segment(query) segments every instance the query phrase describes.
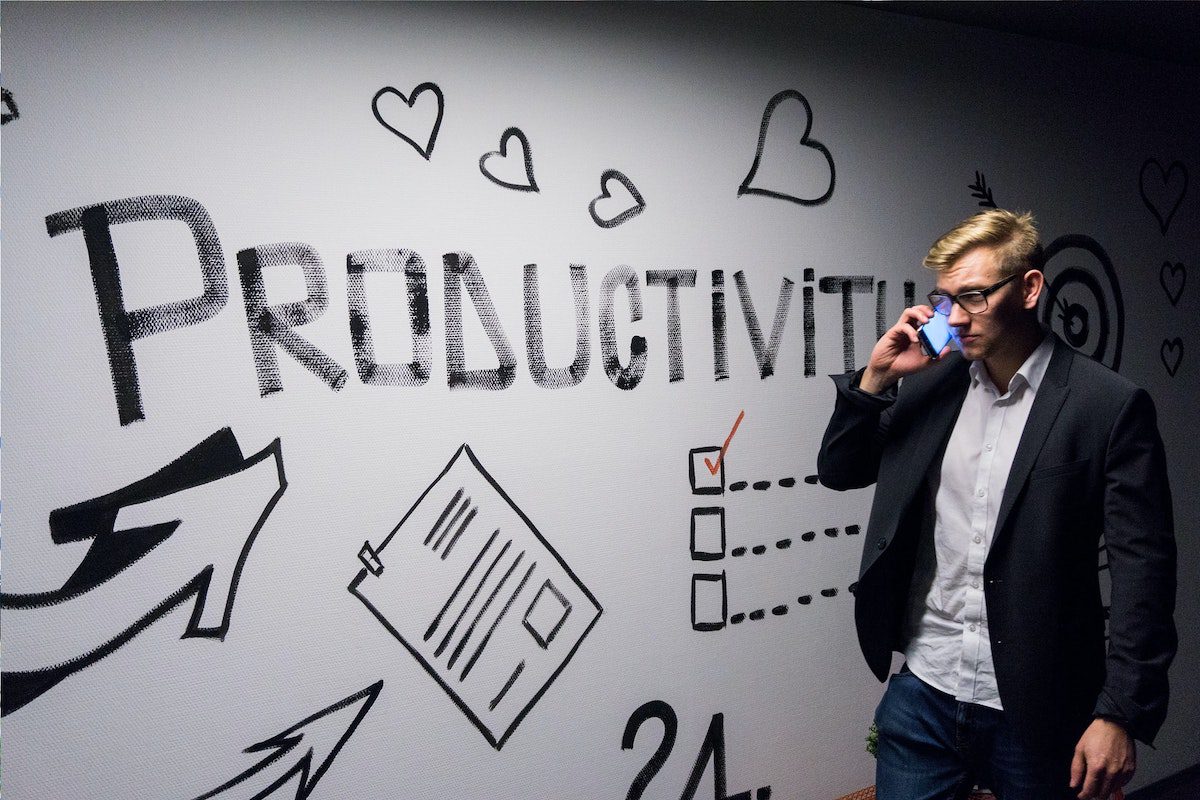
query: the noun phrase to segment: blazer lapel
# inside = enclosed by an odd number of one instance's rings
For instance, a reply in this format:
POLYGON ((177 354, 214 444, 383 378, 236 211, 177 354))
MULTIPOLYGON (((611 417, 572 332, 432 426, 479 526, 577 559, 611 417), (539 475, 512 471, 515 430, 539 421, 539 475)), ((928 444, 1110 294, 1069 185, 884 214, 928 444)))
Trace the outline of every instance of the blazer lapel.
POLYGON ((1043 446, 1069 392, 1067 381, 1075 351, 1055 336, 1055 347, 1045 374, 1036 395, 1016 451, 1006 484, 993 535, 993 550, 995 546, 995 539, 1003 535, 1004 526, 1043 446))

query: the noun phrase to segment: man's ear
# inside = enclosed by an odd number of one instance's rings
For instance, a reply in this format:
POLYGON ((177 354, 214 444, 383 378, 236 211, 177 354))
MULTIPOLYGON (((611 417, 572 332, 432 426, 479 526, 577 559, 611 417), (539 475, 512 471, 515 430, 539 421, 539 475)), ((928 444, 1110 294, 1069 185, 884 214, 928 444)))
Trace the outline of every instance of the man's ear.
POLYGON ((1044 274, 1039 270, 1028 270, 1022 278, 1023 302, 1024 308, 1029 309, 1035 309, 1037 305, 1045 285, 1045 281, 1044 274))

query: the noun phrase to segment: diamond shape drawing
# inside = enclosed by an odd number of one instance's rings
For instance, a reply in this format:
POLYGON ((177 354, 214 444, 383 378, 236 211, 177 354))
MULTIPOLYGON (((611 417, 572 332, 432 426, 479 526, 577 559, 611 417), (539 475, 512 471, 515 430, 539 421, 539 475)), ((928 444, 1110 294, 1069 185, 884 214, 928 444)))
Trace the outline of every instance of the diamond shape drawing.
POLYGON ((598 601, 464 444, 398 524, 377 547, 365 542, 358 554, 363 566, 348 587, 417 660, 498 751, 569 662, 603 611, 598 601))

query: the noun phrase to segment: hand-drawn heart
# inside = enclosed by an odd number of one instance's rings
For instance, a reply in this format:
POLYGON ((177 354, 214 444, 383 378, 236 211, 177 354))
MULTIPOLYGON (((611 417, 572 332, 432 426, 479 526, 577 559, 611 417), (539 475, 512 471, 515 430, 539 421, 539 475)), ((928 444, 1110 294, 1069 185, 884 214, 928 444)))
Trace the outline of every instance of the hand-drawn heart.
POLYGON ((20 117, 12 93, 7 89, 0 88, 0 99, 3 105, 3 111, 0 115, 0 124, 6 124, 20 117))
POLYGON ((410 144, 426 160, 430 159, 443 118, 444 108, 444 95, 438 86, 430 82, 425 82, 418 85, 408 97, 391 86, 385 86, 374 95, 372 102, 372 111, 378 122, 390 131, 410 144), (411 109, 420 95, 427 91, 433 92, 437 102, 437 115, 424 147, 384 119, 379 107, 381 98, 385 95, 395 95, 411 109))
POLYGON ((1188 185, 1188 170, 1182 162, 1174 161, 1165 171, 1157 159, 1149 159, 1142 165, 1139 177, 1141 198, 1158 222, 1161 234, 1165 235, 1174 215, 1185 197, 1188 185), (1178 178, 1172 177, 1178 174, 1178 178))
POLYGON ((645 200, 631 180, 618 170, 608 169, 601 174, 601 195, 592 200, 589 206, 589 212, 596 224, 604 229, 612 228, 625 222, 642 212, 646 206, 645 200), (597 212, 597 204, 603 200, 613 198, 608 189, 608 184, 611 180, 615 180, 621 184, 634 201, 634 205, 626 207, 624 211, 610 218, 603 218, 597 212))
POLYGON ((1160 270, 1160 282, 1172 306, 1176 306, 1184 290, 1186 283, 1186 269, 1184 264, 1178 262, 1172 265, 1169 261, 1164 261, 1160 270))
POLYGON ((487 152, 479 160, 479 169, 485 177, 500 186, 518 191, 531 192, 540 192, 534 177, 531 148, 527 138, 519 128, 509 126, 500 137, 500 150, 487 152), (487 166, 487 162, 494 157, 502 159, 507 157, 508 141, 513 138, 517 139, 520 144, 524 162, 525 183, 518 183, 501 179, 491 172, 487 166))
MULTIPOLYGON (((812 110, 806 98, 797 90, 789 89, 780 92, 770 99, 763 113, 754 161, 748 173, 739 187, 738 196, 745 194, 757 194, 790 201, 806 206, 820 205, 828 200, 834 191, 835 183, 835 164, 828 148, 820 142, 810 137, 813 119, 812 110), (828 187, 816 197, 804 197, 797 193, 779 191, 752 186, 760 165, 772 116, 779 105, 788 99, 799 101, 803 106, 806 116, 805 128, 799 139, 799 145, 818 151, 827 161, 829 168, 829 180, 828 187)), ((806 196, 814 192, 805 192, 806 196)))
POLYGON ((1182 362, 1184 348, 1182 339, 1178 336, 1171 340, 1163 340, 1160 350, 1160 357, 1169 375, 1173 378, 1176 374, 1182 362))

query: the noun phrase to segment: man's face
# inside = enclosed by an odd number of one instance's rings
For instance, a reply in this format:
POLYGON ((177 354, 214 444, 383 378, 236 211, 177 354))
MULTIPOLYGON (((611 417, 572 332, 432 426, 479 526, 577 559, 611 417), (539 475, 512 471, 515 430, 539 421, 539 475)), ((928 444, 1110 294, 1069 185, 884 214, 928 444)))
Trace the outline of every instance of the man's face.
MULTIPOLYGON (((988 295, 988 308, 984 311, 969 314, 957 303, 953 303, 948 324, 957 328, 964 357, 970 360, 986 360, 1002 352, 1011 341, 1011 334, 1022 319, 1026 309, 1022 279, 1019 277, 988 295)), ((995 250, 984 246, 969 251, 952 264, 950 268, 940 274, 936 285, 939 291, 956 295, 969 291, 986 289, 1001 280, 999 257, 995 250)))

